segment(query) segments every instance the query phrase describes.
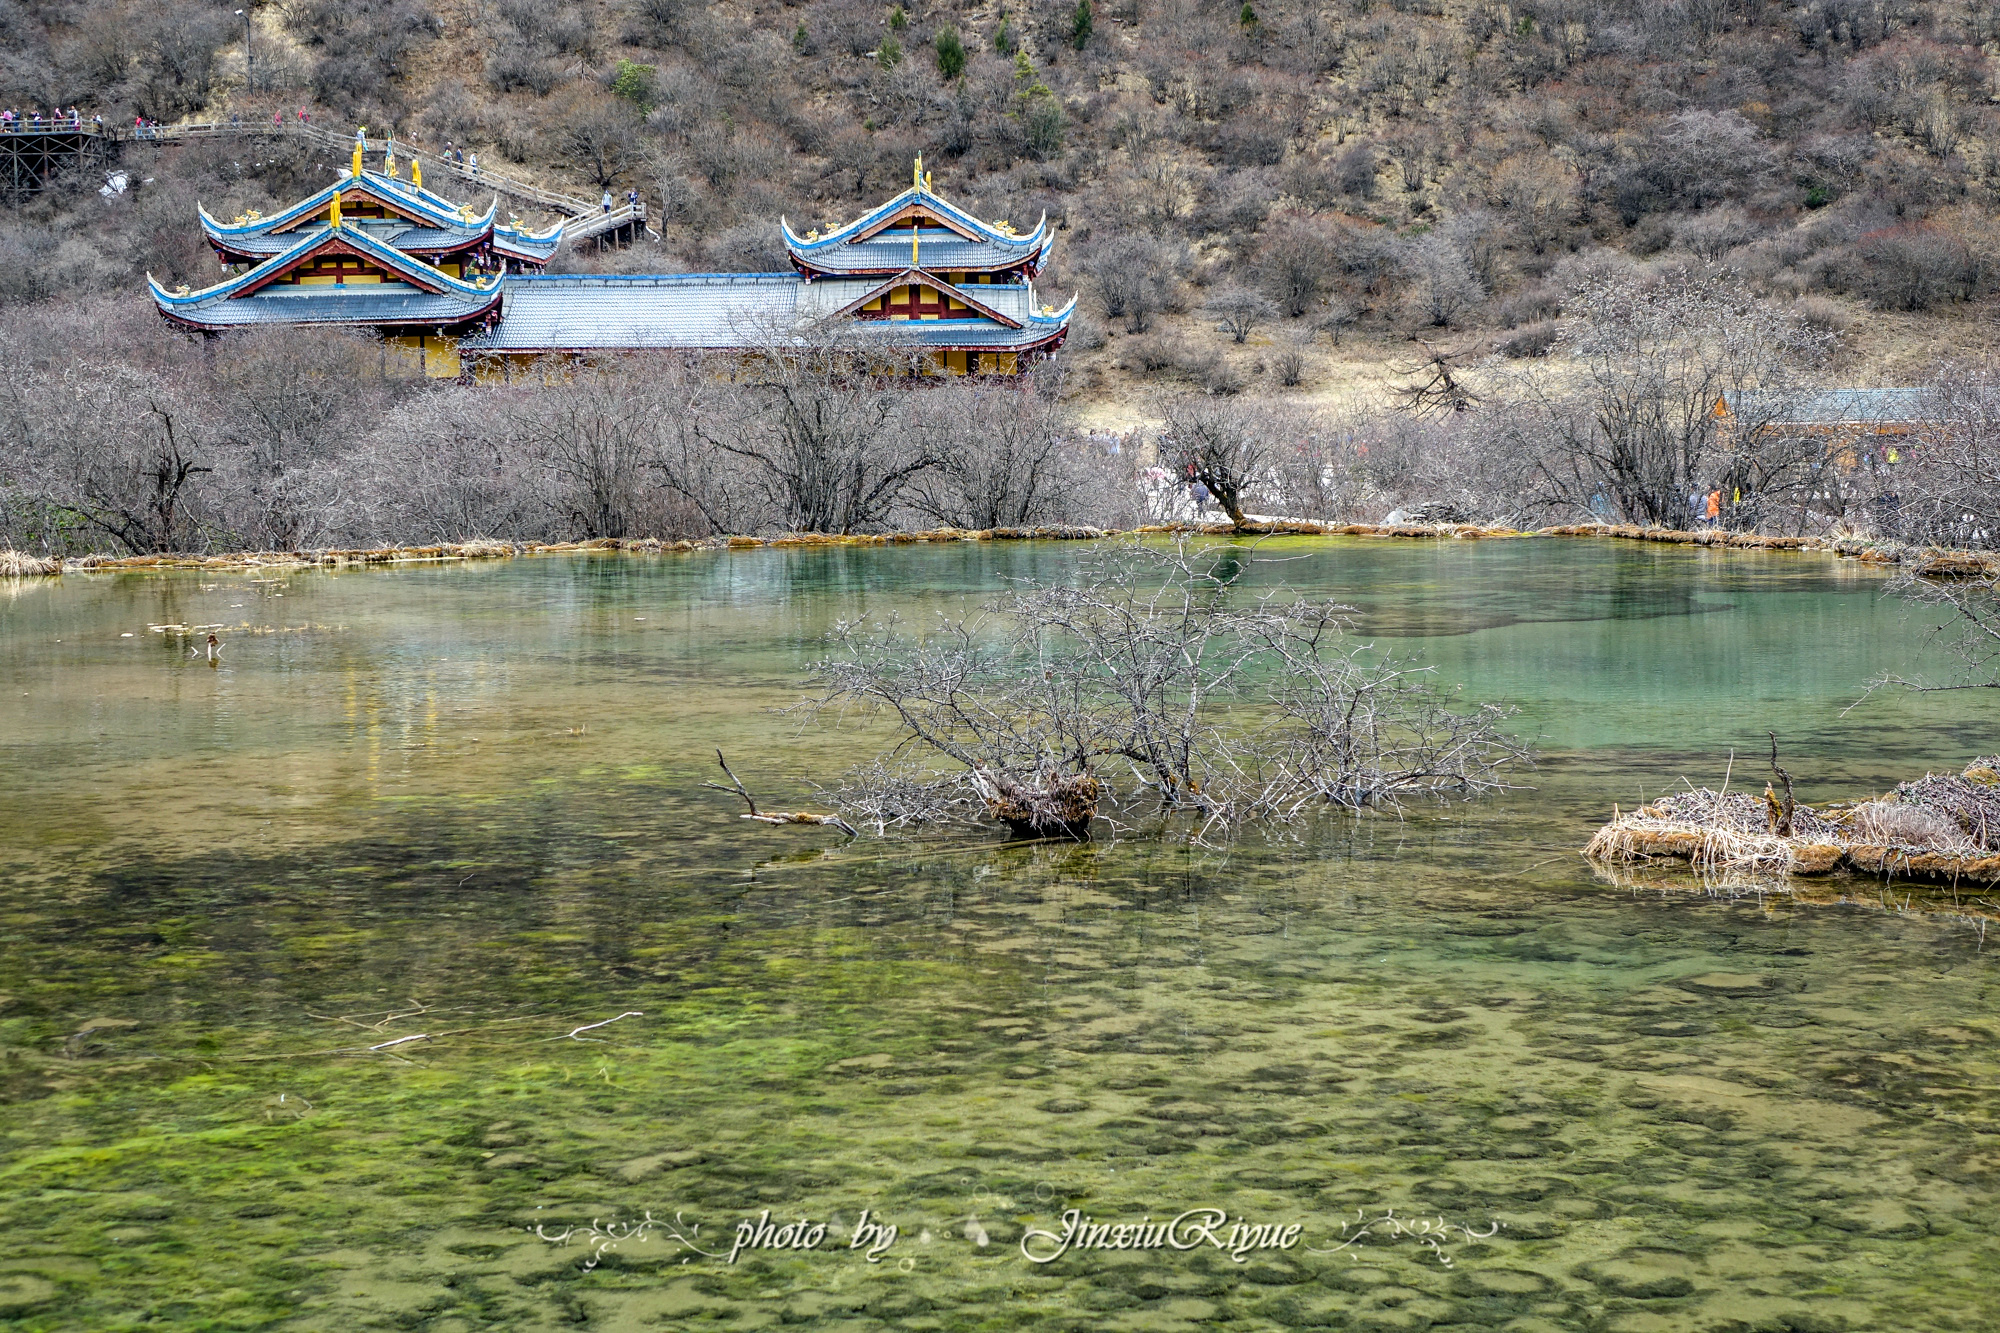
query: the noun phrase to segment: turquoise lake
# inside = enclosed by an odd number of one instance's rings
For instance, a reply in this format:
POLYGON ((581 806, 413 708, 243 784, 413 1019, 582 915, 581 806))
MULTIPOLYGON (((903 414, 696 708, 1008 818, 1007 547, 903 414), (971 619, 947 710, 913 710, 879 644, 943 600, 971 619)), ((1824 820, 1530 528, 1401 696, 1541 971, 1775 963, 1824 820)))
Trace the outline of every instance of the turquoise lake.
POLYGON ((751 824, 710 780, 717 746, 761 800, 785 809, 881 746, 880 728, 819 729, 785 713, 837 618, 961 611, 1016 577, 1062 578, 1080 547, 1029 543, 554 557, 354 570, 84 574, 0 587, 0 1216, 0 1323, 24 1329, 1500 1330, 1596 1333, 2000 1329, 2000 1018, 1989 905, 1844 880, 1813 896, 1709 894, 1685 874, 1614 883, 1577 854, 1611 809, 1687 783, 1761 790, 1772 730, 1806 800, 1857 797, 2000 750, 1997 692, 1862 695, 1874 676, 1948 668, 1879 570, 1829 557, 1548 538, 1446 543, 1293 538, 1256 547, 1252 575, 1353 603, 1359 638, 1424 659, 1468 701, 1506 703, 1540 759, 1515 792, 1470 804, 1322 820, 1219 850, 1149 837, 1080 844, 1011 844, 996 830, 883 839, 751 824), (1208 1209, 1230 1226, 1298 1226, 1293 1248, 1075 1249, 1038 1264, 1066 1212, 1120 1226, 1208 1209), (211 626, 225 646, 209 658, 154 626, 211 626), (761 1218, 793 1244, 728 1252, 761 1218))

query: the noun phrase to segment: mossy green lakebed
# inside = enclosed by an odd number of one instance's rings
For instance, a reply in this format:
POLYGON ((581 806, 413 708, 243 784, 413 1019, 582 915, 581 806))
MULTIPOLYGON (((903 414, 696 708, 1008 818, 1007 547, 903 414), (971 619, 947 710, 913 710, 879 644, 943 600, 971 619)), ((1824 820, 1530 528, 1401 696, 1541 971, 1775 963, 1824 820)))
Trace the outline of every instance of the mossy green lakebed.
POLYGON ((1920 632, 1871 572, 1821 557, 1530 541, 1432 546, 1299 539, 1257 548, 1296 559, 1254 570, 1355 602, 1364 633, 1424 654, 1470 698, 1514 704, 1544 757, 1529 789, 1471 807, 1335 821, 1217 853, 1155 840, 1020 846, 981 833, 890 842, 746 824, 729 797, 699 789, 720 744, 751 786, 780 804, 872 747, 867 730, 822 733, 779 714, 834 616, 953 609, 1013 573, 1059 571, 1073 550, 1029 545, 596 557, 398 571, 73 576, 0 594, 0 738, 14 780, 0 865, 0 1145, 0 1319, 27 1329, 213 1328, 1416 1329, 1970 1329, 2000 1327, 1987 1276, 2000 1268, 2000 1021, 1984 937, 1951 916, 1617 890, 1597 881, 1573 851, 1605 814, 1781 733, 1804 799, 1889 783, 1993 749, 1995 704, 1982 697, 1885 698, 1842 715, 1870 675, 1908 665, 1920 632), (1305 1226, 1304 1245, 1237 1261, 1209 1247, 1026 1259, 1019 1242, 1073 1209, 1111 1223, 1200 1209, 1305 1226), (710 1258, 654 1225, 605 1248, 609 1225, 654 1218, 714 1252, 761 1213, 830 1223, 821 1248, 710 1258), (1343 1233, 1393 1210, 1462 1226, 1436 1251, 1388 1226, 1333 1254, 1343 1233), (214 666, 152 624, 240 624, 214 666), (846 1247, 861 1209, 900 1228, 880 1264, 846 1247))

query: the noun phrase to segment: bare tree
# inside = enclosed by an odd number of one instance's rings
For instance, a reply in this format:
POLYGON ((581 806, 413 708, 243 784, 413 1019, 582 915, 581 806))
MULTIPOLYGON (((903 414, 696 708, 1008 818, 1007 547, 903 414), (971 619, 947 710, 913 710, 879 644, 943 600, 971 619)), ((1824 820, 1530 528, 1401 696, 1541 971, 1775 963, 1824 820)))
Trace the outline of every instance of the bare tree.
POLYGON ((642 377, 618 374, 610 362, 572 366, 551 358, 540 364, 536 388, 521 395, 509 416, 509 430, 551 482, 549 503, 574 530, 587 537, 622 537, 633 534, 633 521, 647 477, 647 463, 658 454, 658 431, 665 413, 642 377))
POLYGON ((1409 382, 1392 388, 1400 410, 1415 416, 1426 416, 1447 412, 1463 412, 1480 399, 1467 385, 1462 350, 1442 349, 1420 339, 1413 339, 1423 351, 1421 356, 1390 367, 1393 373, 1407 378, 1409 382))
POLYGON ((1205 303, 1205 310, 1217 319, 1222 330, 1229 333, 1235 343, 1244 344, 1255 329, 1277 316, 1276 307, 1259 293, 1241 288, 1227 288, 1218 292, 1205 303))
POLYGON ((1158 408, 1163 421, 1157 444, 1160 464, 1185 482, 1200 482, 1239 529, 1250 523, 1245 507, 1247 497, 1271 484, 1280 439, 1290 423, 1272 406, 1249 400, 1185 393, 1161 400, 1158 408))
POLYGON ((1076 499, 1071 490, 1083 479, 1069 451, 1059 372, 1052 365, 1038 370, 1023 385, 961 384, 936 388, 909 406, 912 432, 927 440, 926 452, 938 460, 935 467, 912 476, 905 503, 925 520, 963 529, 1034 526, 1065 520, 1076 499))
POLYGON ((399 390, 411 388, 416 378, 398 361, 399 378, 390 378, 389 363, 375 339, 345 330, 273 328, 232 335, 223 340, 205 366, 217 427, 228 443, 229 524, 233 543, 260 549, 297 549, 323 540, 340 507, 337 459, 374 433, 371 428, 399 390))
POLYGON ((23 371, 9 378, 0 401, 1 479, 26 492, 38 506, 91 538, 110 539, 132 555, 194 551, 206 546, 212 499, 202 479, 211 478, 217 462, 199 403, 183 403, 170 384, 144 371, 77 365, 57 371, 23 371))
POLYGON ((1348 608, 1277 589, 1260 596, 1241 587, 1256 557, 1239 547, 1196 548, 1184 540, 1164 550, 1128 542, 1094 553, 1064 582, 1028 582, 982 611, 915 636, 893 622, 843 624, 834 633, 835 654, 817 665, 812 711, 830 716, 854 706, 888 711, 899 726, 900 743, 886 761, 859 772, 841 789, 846 808, 879 827, 910 815, 959 815, 969 784, 990 816, 1022 835, 1084 837, 1125 774, 1137 785, 1128 806, 1189 817, 1198 838, 1233 829, 1252 819, 1293 819, 1327 807, 1357 808, 1415 794, 1472 794, 1505 786, 1505 771, 1528 755, 1499 731, 1504 710, 1452 711, 1421 668, 1348 641, 1348 608), (916 779, 910 767, 933 765, 916 779))
POLYGON ((1931 381, 1919 428, 1906 440, 1894 481, 1899 525, 1907 537, 1939 545, 1989 549, 2000 545, 2000 365, 1990 360, 1976 365, 1951 364, 1941 368, 1931 381))
POLYGON ((915 479, 942 464, 938 443, 907 427, 904 395, 889 385, 932 368, 925 354, 891 343, 868 328, 826 326, 796 329, 772 327, 744 331, 758 342, 745 378, 715 395, 690 425, 711 448, 745 461, 749 484, 763 496, 769 511, 786 529, 846 534, 881 526, 902 501, 915 479))
POLYGON ((1828 446, 1823 439, 1777 429, 1810 389, 1835 337, 1739 289, 1727 274, 1679 274, 1651 283, 1616 277, 1588 278, 1565 306, 1576 318, 1559 346, 1569 354, 1516 375, 1516 409, 1502 418, 1506 438, 1526 464, 1546 509, 1571 513, 1614 511, 1631 521, 1672 526, 1685 520, 1689 496, 1716 487, 1745 490, 1771 504, 1806 493, 1828 446))

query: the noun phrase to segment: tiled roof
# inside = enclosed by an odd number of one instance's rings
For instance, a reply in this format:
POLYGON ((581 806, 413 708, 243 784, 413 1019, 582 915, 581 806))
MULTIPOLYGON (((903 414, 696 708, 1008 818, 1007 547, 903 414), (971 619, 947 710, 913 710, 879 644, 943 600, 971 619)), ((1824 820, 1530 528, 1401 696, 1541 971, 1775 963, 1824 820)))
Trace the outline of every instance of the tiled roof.
POLYGON ((230 241, 265 234, 325 210, 336 192, 359 190, 383 202, 401 207, 430 225, 447 228, 468 226, 483 230, 497 212, 497 194, 483 217, 476 217, 468 223, 458 207, 426 191, 417 190, 407 182, 366 170, 358 182, 344 170, 336 181, 275 214, 240 223, 224 223, 197 207, 204 229, 212 236, 230 241))
MULTIPOLYGON (((669 348, 729 348, 755 345, 769 335, 834 313, 880 285, 873 280, 827 279, 807 284, 796 273, 633 276, 562 275, 509 277, 498 327, 465 340, 466 350, 515 351, 669 348)), ((1008 329, 983 317, 930 321, 864 322, 859 326, 888 338, 934 345, 1014 347, 1034 346, 1060 334, 1074 303, 1048 316, 1032 310, 1031 287, 996 285, 977 289, 979 298, 1023 321, 1023 329, 1008 329)))
MULTIPOLYGON (((262 297, 274 283, 274 279, 307 259, 319 248, 338 240, 377 263, 383 269, 440 289, 440 295, 455 298, 451 308, 482 312, 496 304, 501 289, 496 278, 477 283, 456 279, 361 230, 344 226, 338 230, 318 229, 284 252, 264 260, 251 269, 198 292, 171 292, 148 274, 148 285, 162 312, 197 324, 238 323, 238 317, 222 313, 225 307, 262 297)), ((301 286, 305 304, 276 309, 298 311, 317 309, 312 303, 345 296, 348 289, 331 284, 301 286)), ((295 313, 290 317, 306 322, 326 322, 327 316, 295 313)), ((354 289, 398 284, 354 284, 354 289)), ((334 322, 346 322, 350 317, 336 316, 334 322)), ((260 318, 245 317, 246 322, 262 322, 260 318)))
POLYGON ((267 287, 250 296, 233 299, 222 298, 196 306, 176 308, 169 312, 176 318, 207 327, 242 327, 272 324, 343 324, 366 325, 394 324, 453 325, 481 316, 495 303, 496 295, 470 296, 454 293, 430 294, 403 283, 346 285, 282 285, 267 287))
POLYGON ((1033 233, 1025 237, 1012 237, 925 189, 913 188, 904 191, 862 217, 811 241, 791 231, 787 220, 781 217, 781 230, 789 248, 807 256, 850 241, 909 205, 919 205, 961 227, 970 236, 1005 245, 1027 240, 1040 244, 1046 224, 1045 214, 1033 233))
MULTIPOLYGON (((919 233, 918 258, 925 269, 943 272, 988 272, 1041 260, 1053 238, 1044 236, 1022 238, 1019 242, 965 241, 954 233, 940 229, 926 229, 919 233)), ((901 233, 902 240, 889 239, 879 236, 866 241, 844 243, 830 248, 793 252, 796 258, 816 271, 832 273, 870 272, 891 273, 909 266, 911 250, 907 233, 901 233)))
POLYGON ((560 246, 565 235, 565 223, 559 222, 545 231, 538 234, 514 227, 496 227, 493 234, 493 245, 504 254, 545 262, 560 246))

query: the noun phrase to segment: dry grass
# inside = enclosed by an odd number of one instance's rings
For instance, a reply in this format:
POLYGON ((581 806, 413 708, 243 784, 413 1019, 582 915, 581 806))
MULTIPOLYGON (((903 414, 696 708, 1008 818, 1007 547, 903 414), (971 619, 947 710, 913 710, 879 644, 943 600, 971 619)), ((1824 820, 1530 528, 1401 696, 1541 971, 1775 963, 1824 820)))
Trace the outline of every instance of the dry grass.
POLYGON ((32 577, 61 575, 63 562, 56 557, 39 557, 13 550, 0 550, 0 577, 32 577))
POLYGON ((1821 808, 1797 806, 1789 837, 1776 833, 1779 812, 1773 797, 1695 789, 1661 798, 1630 813, 1618 813, 1591 838, 1584 855, 1597 864, 1630 866, 1682 861, 1704 878, 1746 878, 1775 886, 1793 875, 1821 875, 1840 870, 1888 878, 1944 884, 2000 884, 2000 776, 1992 759, 1977 759, 1961 774, 1930 774, 1876 800, 1821 808))

